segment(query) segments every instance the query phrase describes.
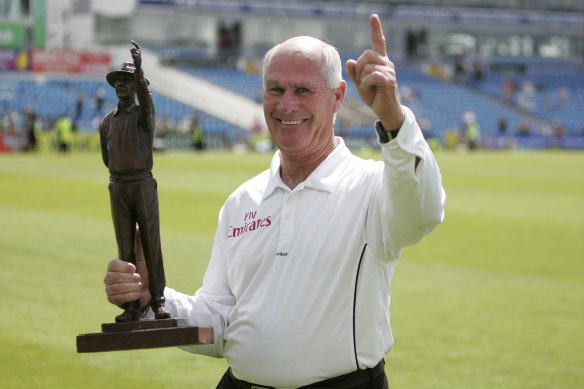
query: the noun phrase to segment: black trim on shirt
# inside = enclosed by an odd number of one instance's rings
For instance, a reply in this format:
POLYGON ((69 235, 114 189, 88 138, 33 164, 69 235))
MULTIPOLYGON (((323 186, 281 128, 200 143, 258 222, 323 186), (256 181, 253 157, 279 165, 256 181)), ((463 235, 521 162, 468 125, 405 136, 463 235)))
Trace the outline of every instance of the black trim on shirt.
POLYGON ((353 309, 353 333, 354 353, 356 365, 356 369, 359 370, 359 366, 358 359, 356 341, 356 313, 357 291, 358 282, 360 271, 361 265, 364 255, 365 250, 367 246, 367 243, 365 243, 364 247, 363 247, 359 261, 356 275, 355 280, 354 296, 353 309))

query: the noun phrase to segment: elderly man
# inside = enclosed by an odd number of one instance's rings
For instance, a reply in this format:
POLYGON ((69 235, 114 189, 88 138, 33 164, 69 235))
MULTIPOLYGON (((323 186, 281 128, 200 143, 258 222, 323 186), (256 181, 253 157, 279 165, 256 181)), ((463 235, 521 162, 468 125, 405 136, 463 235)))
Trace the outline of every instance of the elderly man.
MULTIPOLYGON (((334 135, 333 124, 344 98, 346 85, 342 78, 340 57, 334 48, 315 38, 295 37, 272 48, 264 58, 264 115, 277 149, 269 169, 240 186, 227 200, 221 210, 209 265, 201 288, 192 297, 167 288, 165 294, 171 315, 187 317, 192 325, 213 325, 216 342, 210 346, 185 347, 188 351, 226 358, 229 367, 217 388, 388 388, 383 359, 394 343, 389 320, 390 284, 396 263, 404 248, 419 241, 442 221, 445 198, 438 167, 411 111, 400 104, 394 66, 387 56, 381 24, 376 14, 370 18, 371 47, 356 60, 347 61, 347 69, 362 98, 378 116, 375 127, 383 153, 383 161, 366 161, 352 155, 342 140, 334 135)), ((109 301, 116 304, 138 297, 141 293, 134 266, 115 259, 109 262, 105 283, 109 301)))
MULTIPOLYGON (((111 210, 120 259, 132 263, 136 263, 135 252, 136 225, 139 225, 149 277, 150 304, 157 319, 169 318, 170 314, 164 309, 164 298, 165 278, 160 240, 157 183, 152 174, 153 159, 152 152, 155 113, 151 95, 141 67, 141 50, 138 44, 132 40, 133 47, 130 51, 134 63, 125 62, 120 69, 107 73, 106 80, 115 90, 119 101, 117 107, 102 118, 99 128, 101 143, 102 158, 110 173, 109 189, 110 193, 111 210), (135 99, 136 95, 140 104, 136 105, 135 99)), ((119 304, 125 311, 116 317, 116 322, 138 321, 141 313, 139 298, 119 304)))

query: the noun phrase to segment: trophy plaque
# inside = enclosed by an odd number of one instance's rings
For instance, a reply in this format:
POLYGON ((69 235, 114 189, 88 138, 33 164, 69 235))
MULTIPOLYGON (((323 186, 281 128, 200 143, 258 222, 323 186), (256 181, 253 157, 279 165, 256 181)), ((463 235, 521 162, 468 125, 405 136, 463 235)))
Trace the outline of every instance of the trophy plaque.
POLYGON ((95 333, 81 334, 77 336, 77 352, 82 353, 129 350, 169 347, 202 344, 211 344, 214 340, 212 326, 188 326, 185 319, 159 319, 157 320, 146 320, 121 323, 102 323, 102 333, 95 333))

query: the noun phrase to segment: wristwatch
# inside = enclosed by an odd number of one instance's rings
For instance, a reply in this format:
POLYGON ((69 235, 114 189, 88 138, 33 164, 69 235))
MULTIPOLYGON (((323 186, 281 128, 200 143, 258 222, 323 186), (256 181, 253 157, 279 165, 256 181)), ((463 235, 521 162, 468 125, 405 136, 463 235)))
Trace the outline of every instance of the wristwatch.
POLYGON ((399 129, 395 130, 387 131, 383 126, 380 120, 376 120, 374 124, 374 126, 378 139, 380 143, 386 143, 396 138, 398 134, 399 130, 399 129))

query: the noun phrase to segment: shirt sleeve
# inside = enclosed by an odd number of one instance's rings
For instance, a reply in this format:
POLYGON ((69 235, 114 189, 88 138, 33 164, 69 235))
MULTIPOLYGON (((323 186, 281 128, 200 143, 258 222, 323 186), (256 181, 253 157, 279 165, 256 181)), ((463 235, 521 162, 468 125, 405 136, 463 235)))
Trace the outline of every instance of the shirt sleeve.
POLYGON ((386 261, 399 258, 404 248, 419 241, 443 221, 446 195, 442 183, 441 173, 431 150, 424 138, 413 113, 407 107, 403 106, 406 116, 396 138, 386 143, 380 143, 382 151, 384 164, 382 183, 373 201, 366 231, 368 246, 376 258, 386 261))
POLYGON ((107 128, 107 124, 109 120, 109 115, 107 115, 101 119, 99 127, 101 152, 102 158, 102 159, 106 167, 109 167, 109 157, 107 145, 106 132, 107 128))
MULTIPOLYGON (((210 261, 203 280, 203 286, 192 296, 181 293, 167 287, 165 291, 165 306, 171 313, 173 317, 187 319, 188 325, 203 326, 213 326, 214 343, 210 345, 181 346, 185 351, 219 358, 223 356, 224 340, 224 331, 228 324, 228 317, 235 304, 235 298, 231 292, 227 275, 227 262, 224 249, 223 238, 218 227, 215 237, 210 261)), ((219 217, 221 226, 223 208, 219 217)))
POLYGON ((155 111, 151 92, 148 86, 148 82, 144 76, 143 68, 134 72, 134 82, 136 89, 136 93, 141 111, 139 120, 143 127, 153 134, 155 126, 155 111))

